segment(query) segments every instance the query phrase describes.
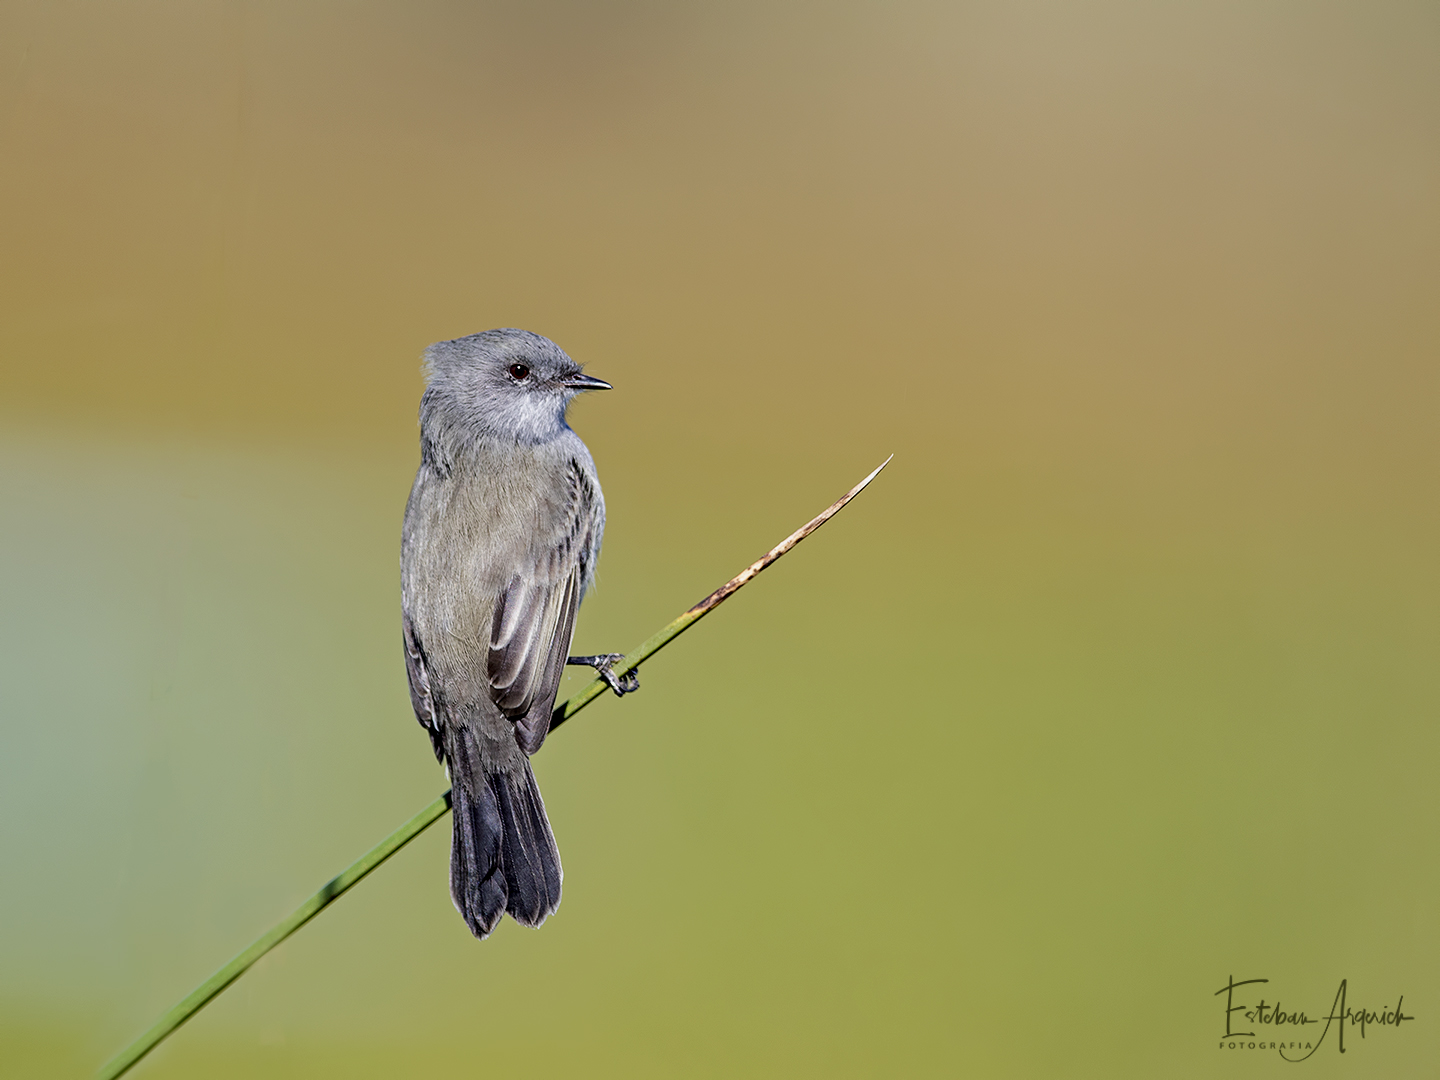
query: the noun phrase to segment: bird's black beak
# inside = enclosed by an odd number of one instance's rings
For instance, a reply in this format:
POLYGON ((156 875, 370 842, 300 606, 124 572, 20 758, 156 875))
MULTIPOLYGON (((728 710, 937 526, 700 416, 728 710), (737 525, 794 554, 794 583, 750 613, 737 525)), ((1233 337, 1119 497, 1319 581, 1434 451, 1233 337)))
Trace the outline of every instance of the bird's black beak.
POLYGON ((582 373, 577 373, 561 380, 561 386, 578 391, 599 390, 613 389, 612 385, 605 381, 582 373))

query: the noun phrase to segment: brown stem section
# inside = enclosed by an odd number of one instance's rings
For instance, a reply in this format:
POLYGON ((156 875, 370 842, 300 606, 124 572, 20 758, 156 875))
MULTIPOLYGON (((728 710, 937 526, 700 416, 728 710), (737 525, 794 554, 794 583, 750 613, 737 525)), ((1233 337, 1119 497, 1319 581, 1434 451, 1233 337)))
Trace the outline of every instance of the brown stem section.
POLYGON ((832 505, 779 543, 761 558, 685 612, 686 616, 705 614, 722 602, 812 533, 837 513, 865 488, 893 458, 893 453, 889 458, 832 505))

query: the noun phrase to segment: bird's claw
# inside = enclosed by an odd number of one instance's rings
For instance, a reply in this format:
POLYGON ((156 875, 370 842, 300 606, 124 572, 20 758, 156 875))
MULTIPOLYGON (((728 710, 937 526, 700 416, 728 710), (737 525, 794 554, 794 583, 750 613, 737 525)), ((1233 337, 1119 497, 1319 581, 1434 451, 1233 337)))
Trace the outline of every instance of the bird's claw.
POLYGON ((632 669, 617 677, 612 669, 614 664, 624 659, 624 654, 598 654, 600 655, 567 657, 567 665, 592 666, 617 697, 639 689, 638 670, 632 669))

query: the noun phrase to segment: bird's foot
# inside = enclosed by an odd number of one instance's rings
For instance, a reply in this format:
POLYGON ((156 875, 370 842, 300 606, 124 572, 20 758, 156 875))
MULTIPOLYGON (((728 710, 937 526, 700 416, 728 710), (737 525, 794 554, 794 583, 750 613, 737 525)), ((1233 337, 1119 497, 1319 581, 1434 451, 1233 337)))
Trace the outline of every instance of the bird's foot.
POLYGON ((617 676, 612 669, 614 664, 624 659, 624 654, 602 654, 590 656, 573 656, 567 658, 566 665, 589 666, 595 668, 599 675, 618 697, 639 689, 638 671, 634 669, 625 672, 623 676, 617 676))

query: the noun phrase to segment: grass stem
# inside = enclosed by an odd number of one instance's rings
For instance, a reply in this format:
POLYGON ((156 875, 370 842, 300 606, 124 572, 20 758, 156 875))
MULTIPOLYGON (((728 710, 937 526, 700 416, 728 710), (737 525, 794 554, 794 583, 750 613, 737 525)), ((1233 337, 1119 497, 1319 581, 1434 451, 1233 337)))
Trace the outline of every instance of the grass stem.
MULTIPOLYGON (((421 833, 451 809, 451 792, 446 792, 324 886, 294 912, 245 949, 169 1011, 100 1071, 98 1080, 113 1080, 127 1072, 154 1048, 223 991, 269 951, 289 937, 421 833)), ((711 611, 835 515, 889 463, 889 458, 827 509, 785 539, 743 571, 657 632, 612 667, 617 677, 635 669, 711 611)), ((606 683, 598 677, 553 712, 551 727, 552 731, 601 696, 606 689, 606 683)))

